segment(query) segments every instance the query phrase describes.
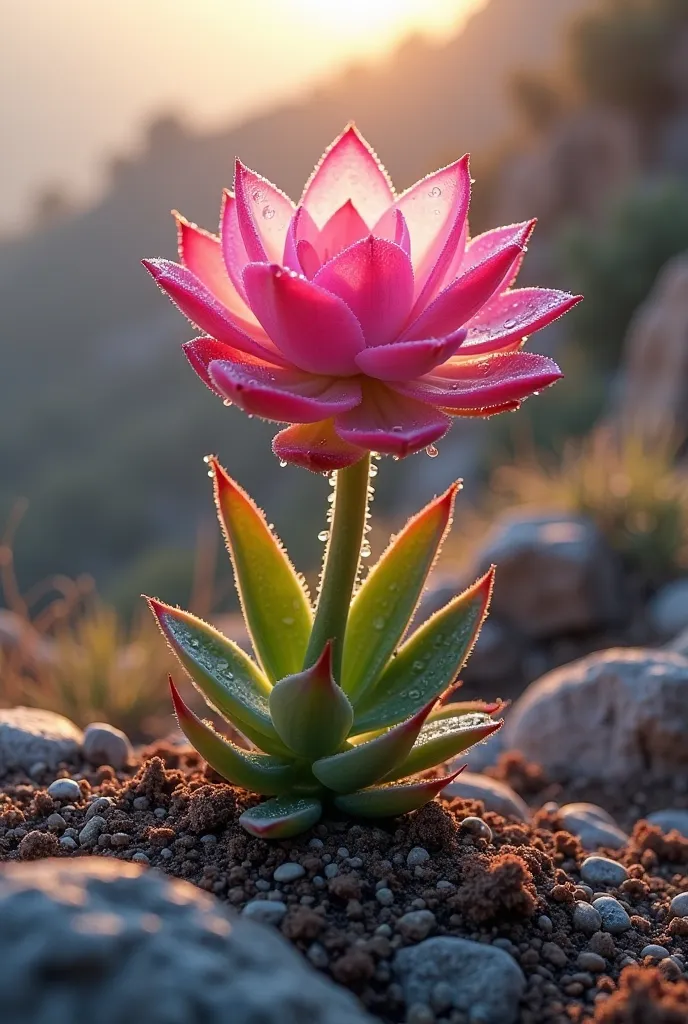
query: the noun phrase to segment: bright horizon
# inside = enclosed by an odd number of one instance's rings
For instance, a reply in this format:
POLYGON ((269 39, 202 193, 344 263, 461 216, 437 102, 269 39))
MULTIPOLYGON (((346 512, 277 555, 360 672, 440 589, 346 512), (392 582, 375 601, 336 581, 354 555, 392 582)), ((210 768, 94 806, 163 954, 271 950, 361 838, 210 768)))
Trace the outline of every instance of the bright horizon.
POLYGON ((198 129, 229 125, 300 94, 357 60, 373 60, 390 52, 403 38, 416 31, 441 40, 487 0, 251 0, 150 0, 121 0, 116 8, 99 0, 35 0, 22 6, 5 0, 0 48, 0 135, 5 141, 0 179, 0 231, 20 229, 27 221, 37 195, 45 186, 58 186, 79 202, 97 195, 108 158, 136 150, 144 122, 159 113, 174 112, 198 129))

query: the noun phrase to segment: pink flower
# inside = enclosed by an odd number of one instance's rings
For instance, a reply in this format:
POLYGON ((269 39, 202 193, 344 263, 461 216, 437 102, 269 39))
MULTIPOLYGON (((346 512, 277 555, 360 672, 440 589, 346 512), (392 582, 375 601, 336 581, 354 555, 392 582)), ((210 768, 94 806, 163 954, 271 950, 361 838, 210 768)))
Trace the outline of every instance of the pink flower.
POLYGON ((157 283, 204 334, 183 346, 192 367, 212 391, 251 414, 291 425, 277 434, 272 447, 280 458, 316 470, 338 469, 359 460, 367 449, 402 457, 432 444, 447 432, 453 416, 487 416, 517 407, 522 400, 561 377, 559 367, 548 357, 521 351, 526 336, 558 318, 579 300, 568 293, 534 288, 512 289, 535 221, 495 229, 468 240, 469 175, 468 156, 424 178, 398 197, 377 157, 353 125, 348 127, 326 152, 310 178, 298 207, 271 183, 237 161, 234 194, 225 192, 219 238, 178 217, 180 264, 161 259, 143 261, 157 283))

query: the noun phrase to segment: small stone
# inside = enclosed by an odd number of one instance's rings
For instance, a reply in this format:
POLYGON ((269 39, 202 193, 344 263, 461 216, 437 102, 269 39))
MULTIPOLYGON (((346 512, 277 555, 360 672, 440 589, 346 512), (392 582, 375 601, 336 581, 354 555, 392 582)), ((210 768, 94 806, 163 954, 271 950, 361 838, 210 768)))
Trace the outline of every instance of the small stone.
POLYGON ((86 822, 78 836, 80 845, 87 848, 91 846, 95 845, 101 832, 105 830, 106 826, 106 822, 103 817, 96 815, 86 822))
POLYGON ((109 797, 99 797, 91 803, 86 813, 85 818, 86 822, 90 820, 96 815, 101 815, 107 811, 114 805, 113 799, 109 797))
POLYGON ((579 900, 575 905, 573 913, 573 925, 576 930, 582 932, 587 935, 591 935, 600 930, 602 926, 602 919, 599 912, 590 904, 579 900))
POLYGON ((132 857, 132 861, 137 863, 141 863, 146 865, 150 865, 150 860, 146 854, 138 850, 132 857))
POLYGON ((0 777, 15 767, 29 771, 40 762, 54 772, 60 762, 73 760, 78 756, 83 738, 81 730, 69 720, 61 715, 35 708, 17 707, 0 709, 0 777))
POLYGON ((68 838, 78 839, 78 829, 70 827, 65 830, 65 836, 70 837, 68 838))
POLYGON ((350 854, 347 848, 342 847, 337 850, 337 857, 344 860, 349 858, 350 854))
POLYGON ((73 838, 69 836, 63 835, 59 841, 59 845, 64 849, 70 851, 77 849, 78 844, 73 838))
POLYGON ((166 809, 161 807, 154 808, 154 813, 155 817, 161 820, 165 819, 167 817, 168 813, 166 809))
POLYGON ((688 917, 688 892, 681 892, 672 899, 670 905, 669 909, 671 917, 688 917))
POLYGON ((133 799, 133 809, 140 811, 147 811, 150 807, 150 802, 146 796, 140 796, 133 799))
POLYGON ((111 835, 111 846, 119 848, 125 848, 130 844, 131 840, 130 836, 127 834, 122 832, 118 832, 111 835))
POLYGON ((173 851, 169 848, 163 848, 160 852, 159 856, 164 860, 171 860, 173 857, 173 851))
POLYGON ((528 821, 530 817, 529 809, 521 797, 506 784, 476 773, 463 772, 457 779, 446 786, 441 792, 440 797, 447 800, 457 798, 482 801, 486 810, 493 811, 505 817, 513 817, 522 821, 528 821))
POLYGON ((312 838, 308 844, 309 848, 316 850, 319 850, 323 848, 324 844, 322 840, 318 838, 312 838))
POLYGON ((598 912, 602 920, 602 926, 604 930, 612 935, 621 934, 631 928, 631 922, 629 916, 618 900, 610 896, 604 896, 594 901, 593 906, 598 912))
POLYGON ((651 957, 657 961, 670 956, 669 950, 662 946, 657 944, 648 944, 640 951, 640 958, 651 957))
POLYGON ((278 866, 273 873, 273 877, 276 882, 285 883, 293 882, 303 877, 306 873, 302 865, 294 862, 287 862, 278 866))
POLYGON ((435 1013, 441 1014, 451 1009, 453 1005, 453 991, 451 985, 445 981, 439 981, 434 985, 430 994, 430 1004, 435 1013))
POLYGON ((688 810, 684 809, 666 809, 654 812, 648 815, 646 820, 653 825, 658 826, 665 834, 676 829, 684 838, 688 838, 688 810))
POLYGON ((474 816, 470 816, 463 819, 460 824, 461 829, 469 832, 476 837, 484 839, 488 842, 491 842, 493 837, 492 831, 488 824, 478 817, 474 816))
POLYGON ((246 904, 242 911, 242 915, 266 924, 277 926, 283 919, 287 911, 287 906, 284 902, 277 900, 261 900, 255 899, 246 904))
POLYGON ((432 1009, 427 1004, 416 1003, 408 1009, 406 1017, 406 1024, 435 1024, 436 1018, 432 1009))
POLYGON ((77 782, 69 778, 55 780, 48 788, 47 792, 53 799, 65 803, 72 803, 81 799, 81 791, 77 782))
POLYGON ((313 942, 306 952, 306 956, 313 966, 322 970, 327 968, 329 964, 329 956, 326 950, 322 944, 317 942, 313 942))
POLYGON ((549 916, 545 915, 542 915, 538 917, 537 923, 538 929, 548 934, 553 931, 553 924, 549 916))
POLYGON ((339 867, 335 864, 327 864, 324 870, 325 877, 329 879, 336 877, 339 873, 339 867))
POLYGON ((58 813, 52 813, 47 819, 47 824, 49 828, 58 831, 63 831, 66 827, 67 823, 62 815, 58 813))
POLYGON ((395 897, 391 889, 385 886, 384 886, 377 890, 375 895, 378 902, 383 906, 391 906, 394 902, 395 897))
POLYGON ((583 971, 591 972, 592 974, 604 972, 606 968, 606 962, 604 958, 598 954, 590 951, 583 951, 578 956, 576 962, 577 966, 583 971))
POLYGON ((405 914, 396 922, 396 928, 405 939, 415 942, 419 942, 425 939, 436 925, 436 919, 434 913, 428 910, 417 910, 405 914))
POLYGON ((407 866, 412 868, 426 863, 430 858, 430 854, 425 848, 419 847, 414 847, 409 852, 406 859, 407 866))
POLYGON ((594 850, 600 847, 615 849, 623 847, 629 839, 628 835, 622 831, 612 817, 602 808, 594 804, 578 802, 564 805, 559 809, 558 814, 565 829, 579 838, 584 848, 588 850, 594 850))
POLYGON ((562 967, 566 965, 568 959, 566 954, 560 946, 553 942, 545 942, 542 947, 542 956, 551 963, 558 967, 562 967))
POLYGON ((661 959, 657 965, 658 969, 667 980, 676 981, 682 975, 683 971, 681 967, 676 962, 672 956, 661 959))
POLYGON ((130 742, 125 733, 105 723, 91 723, 84 731, 83 750, 85 758, 91 763, 97 766, 107 764, 117 770, 123 768, 133 756, 133 750, 130 742))
POLYGON ((584 860, 581 866, 581 876, 585 882, 593 886, 602 886, 619 887, 628 877, 628 872, 624 866, 608 858, 597 856, 590 856, 584 860))

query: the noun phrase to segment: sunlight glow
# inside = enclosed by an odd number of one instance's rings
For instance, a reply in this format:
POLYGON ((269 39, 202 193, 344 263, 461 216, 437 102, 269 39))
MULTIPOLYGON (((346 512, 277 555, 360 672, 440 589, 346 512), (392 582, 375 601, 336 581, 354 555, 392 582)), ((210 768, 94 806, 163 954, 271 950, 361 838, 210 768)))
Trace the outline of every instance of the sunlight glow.
POLYGON ((290 0, 296 17, 307 16, 315 28, 337 34, 343 43, 357 40, 368 50, 392 43, 410 31, 419 31, 443 33, 474 5, 476 0, 290 0))

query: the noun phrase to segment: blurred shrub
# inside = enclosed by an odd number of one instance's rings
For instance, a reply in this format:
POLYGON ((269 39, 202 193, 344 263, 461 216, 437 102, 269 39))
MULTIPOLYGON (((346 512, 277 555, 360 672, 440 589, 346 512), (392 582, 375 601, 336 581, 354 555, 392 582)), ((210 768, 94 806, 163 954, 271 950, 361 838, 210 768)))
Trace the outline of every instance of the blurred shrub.
POLYGON ((618 363, 625 335, 634 312, 649 294, 659 272, 669 259, 688 249, 688 187, 679 181, 664 181, 643 187, 621 199, 611 210, 606 226, 580 224, 565 231, 562 237, 563 258, 569 269, 568 283, 571 289, 585 294, 585 300, 571 315, 570 326, 577 339, 587 352, 593 365, 603 370, 612 369, 618 363))

